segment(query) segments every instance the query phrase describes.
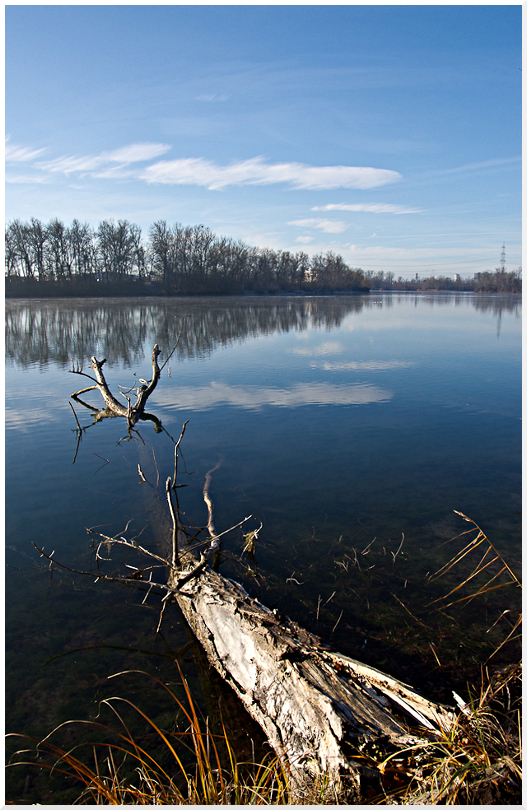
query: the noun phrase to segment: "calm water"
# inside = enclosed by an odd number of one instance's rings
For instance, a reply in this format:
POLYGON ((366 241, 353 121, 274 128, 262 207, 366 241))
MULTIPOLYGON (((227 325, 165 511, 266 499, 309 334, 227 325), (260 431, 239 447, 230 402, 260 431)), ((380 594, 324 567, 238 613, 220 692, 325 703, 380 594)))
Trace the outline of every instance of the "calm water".
MULTIPOLYGON (((429 646, 432 641, 450 681, 485 658, 486 630, 516 595, 507 590, 467 608, 439 613, 429 602, 448 591, 449 582, 427 583, 427 574, 438 569, 459 546, 442 544, 468 527, 452 510, 457 509, 477 521, 516 570, 520 560, 520 496, 521 296, 371 294, 367 296, 80 301, 7 301, 6 394, 7 731, 44 734, 61 720, 94 716, 99 699, 125 688, 158 711, 163 699, 143 683, 106 681, 110 673, 137 667, 176 680, 171 654, 188 641, 175 607, 156 636, 160 602, 140 594, 56 569, 51 576, 31 542, 43 547, 71 568, 86 570, 93 566, 91 542, 85 528, 97 525, 107 534, 144 529, 144 543, 162 544, 167 522, 155 507, 157 475, 161 491, 173 468, 173 443, 186 419, 190 420, 183 443, 181 506, 195 524, 207 523, 202 491, 205 473, 219 463, 211 484, 217 529, 222 531, 252 513, 264 522, 254 565, 244 556, 241 530, 226 539, 224 571, 242 581, 253 594, 318 633, 343 652, 374 664, 436 695, 440 678, 429 646), (107 357, 106 376, 112 390, 150 376, 150 355, 156 341, 165 353, 175 342, 183 319, 182 337, 147 408, 160 419, 166 432, 157 433, 148 421, 130 441, 123 419, 108 419, 87 428, 78 447, 69 395, 90 382, 69 372, 73 362, 89 366, 89 356, 107 357), (138 463, 150 483, 140 484, 138 463)), ((206 672, 189 653, 183 666, 194 688, 206 693, 206 672)), ((31 798, 35 785, 23 775, 12 790, 31 798)), ((91 425, 90 411, 74 405, 81 425, 91 425)), ((84 399, 99 408, 100 393, 91 391, 84 399)))

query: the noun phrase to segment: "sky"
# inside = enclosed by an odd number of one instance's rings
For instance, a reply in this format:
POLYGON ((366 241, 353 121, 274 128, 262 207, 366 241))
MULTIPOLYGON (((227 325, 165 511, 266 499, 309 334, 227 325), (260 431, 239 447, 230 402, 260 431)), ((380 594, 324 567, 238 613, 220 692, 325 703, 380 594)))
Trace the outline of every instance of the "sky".
POLYGON ((102 219, 126 219, 141 226, 145 240, 153 221, 208 226, 214 233, 260 247, 314 253, 334 251, 353 267, 394 273, 395 277, 459 274, 464 277, 499 266, 504 243, 507 269, 516 270, 521 263, 521 5, 6 5, 6 54, 6 220, 80 220, 96 227, 102 219))

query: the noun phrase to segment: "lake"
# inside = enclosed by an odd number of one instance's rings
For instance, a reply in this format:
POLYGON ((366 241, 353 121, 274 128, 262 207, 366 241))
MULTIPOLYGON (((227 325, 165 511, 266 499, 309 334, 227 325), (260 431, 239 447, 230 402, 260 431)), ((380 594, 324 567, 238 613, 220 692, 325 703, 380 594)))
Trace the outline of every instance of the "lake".
MULTIPOLYGON (((461 548, 462 539, 444 543, 470 528, 454 509, 477 522, 514 571, 521 571, 521 295, 373 293, 369 295, 6 301, 6 730, 42 736, 62 721, 95 717, 101 699, 111 694, 131 694, 156 716, 168 710, 162 694, 144 675, 107 681, 110 674, 131 669, 148 671, 173 684, 178 680, 174 654, 187 645, 188 636, 176 608, 166 612, 158 634, 159 598, 61 569, 50 570, 33 543, 73 570, 94 572, 93 542, 86 527, 108 534, 138 535, 153 549, 164 546, 168 529, 164 485, 174 466, 174 443, 187 419, 178 479, 180 506, 191 524, 206 526, 207 512, 202 495, 206 472, 214 468, 210 487, 218 532, 253 514, 263 524, 253 561, 242 553, 246 528, 233 531, 224 539, 222 572, 242 582, 251 594, 322 636, 325 642, 422 689, 430 698, 450 701, 449 685, 465 682, 507 633, 520 603, 518 592, 506 587, 447 610, 438 602, 468 568, 431 582, 430 576, 461 548), (90 357, 106 358, 105 375, 114 394, 150 377, 152 346, 158 342, 163 363, 182 332, 147 408, 164 426, 157 433, 153 422, 138 423, 138 432, 128 435, 124 418, 93 422, 92 413, 69 397, 90 383, 70 369, 89 371, 90 357), (505 609, 511 611, 487 632, 505 609), (75 416, 84 430, 80 439, 75 416)), ((214 713, 214 701, 230 700, 192 648, 176 656, 206 712, 214 713)), ((36 775, 19 769, 9 775, 8 788, 16 800, 68 803, 73 792, 46 792, 36 775)), ((517 654, 510 644, 492 662, 498 664, 517 654)), ((103 407, 97 390, 82 397, 91 406, 103 407)), ((234 725, 257 735, 240 713, 234 725)), ((130 561, 125 558, 108 563, 107 572, 130 561)))

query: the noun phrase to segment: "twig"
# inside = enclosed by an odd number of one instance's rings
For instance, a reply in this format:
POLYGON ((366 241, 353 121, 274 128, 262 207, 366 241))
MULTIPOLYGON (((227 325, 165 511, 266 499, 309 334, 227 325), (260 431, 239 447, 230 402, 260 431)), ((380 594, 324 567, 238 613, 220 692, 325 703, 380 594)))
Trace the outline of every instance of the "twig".
POLYGON ((69 404, 71 408, 75 418, 77 424, 78 430, 82 432, 82 429, 79 422, 75 411, 70 401, 69 404))
POLYGON ((404 542, 405 536, 404 538, 404 533, 402 533, 402 538, 399 546, 395 554, 392 551, 391 553, 393 557, 393 565, 395 562, 395 560, 401 549, 404 542))
MULTIPOLYGON (((51 558, 51 555, 47 554, 32 541, 32 544, 42 556, 57 566, 72 573, 81 574, 92 578, 96 581, 101 580, 119 583, 137 590, 144 591, 144 589, 135 584, 138 580, 132 580, 129 578, 108 576, 100 573, 93 573, 72 568, 51 558)), ((164 583, 150 582, 149 586, 161 588, 164 591, 171 591, 170 587, 164 583)))
MULTIPOLYGON (((152 586, 150 586, 143 599, 141 604, 144 605, 152 589, 152 586)), ((151 578, 152 572, 150 572, 150 575, 149 582, 151 582, 151 578)))
POLYGON ((179 566, 178 541, 178 525, 177 518, 172 501, 171 492, 171 480, 169 476, 166 482, 166 493, 173 524, 172 531, 172 568, 179 566))
POLYGON ((374 538, 361 552, 362 555, 364 555, 368 554, 371 547, 376 540, 377 539, 375 536, 374 538))
POLYGON ((393 593, 391 593, 392 597, 395 598, 411 617, 417 622, 423 626, 429 628, 427 629, 431 629, 430 627, 420 620, 415 616, 411 612, 401 600, 393 593))
POLYGON ((287 582, 293 582, 299 586, 305 584, 300 582, 295 578, 294 579, 294 574, 295 572, 292 573, 291 577, 290 577, 285 580, 287 584, 287 582))
POLYGON ((99 544, 102 545, 103 543, 110 544, 124 545, 139 551, 152 558, 157 560, 165 566, 170 567, 170 562, 164 558, 148 550, 141 546, 135 541, 131 540, 127 540, 123 537, 110 537, 98 532, 94 533, 91 529, 87 529, 89 533, 96 534, 103 538, 103 542, 99 544))
MULTIPOLYGON (((83 376, 87 377, 87 378, 92 380, 96 383, 97 383, 97 380, 93 377, 91 375, 87 374, 80 370, 71 369, 70 368, 69 373, 74 373, 83 376)), ((96 385, 89 388, 83 389, 84 392, 98 387, 98 385, 96 384, 96 385)), ((81 392, 78 393, 82 393, 82 390, 81 392)))
POLYGON ((342 617, 344 611, 342 610, 337 621, 334 626, 331 632, 332 635, 334 631, 335 631, 342 617))
MULTIPOLYGON (((155 635, 157 635, 158 634, 160 630, 164 612, 166 607, 167 601, 165 597, 162 601, 162 604, 158 623, 155 635)), ((169 595, 168 593, 167 596, 169 595)))
POLYGON ((429 641, 429 646, 437 662, 439 667, 441 668, 442 666, 434 647, 433 643, 430 643, 429 641))
POLYGON ((175 445, 175 449, 174 454, 175 458, 174 461, 174 466, 173 487, 175 490, 177 480, 178 466, 178 453, 179 447, 184 435, 189 420, 186 420, 183 425, 181 431, 180 435, 175 445))
POLYGON ((184 323, 184 319, 182 319, 182 320, 176 343, 160 369, 160 371, 162 371, 164 367, 173 354, 179 343, 183 328, 184 323))
POLYGON ((355 548, 352 549, 352 550, 354 554, 354 558, 353 562, 358 566, 360 572, 361 571, 362 571, 360 564, 357 557, 357 552, 355 548))

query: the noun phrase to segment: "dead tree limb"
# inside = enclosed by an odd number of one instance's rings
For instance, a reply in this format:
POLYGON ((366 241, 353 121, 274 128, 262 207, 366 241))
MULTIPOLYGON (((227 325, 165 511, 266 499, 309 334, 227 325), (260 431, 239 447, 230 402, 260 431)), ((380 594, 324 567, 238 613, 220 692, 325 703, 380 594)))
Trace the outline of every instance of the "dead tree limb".
POLYGON ((211 553, 219 544, 219 535, 214 524, 210 486, 213 469, 206 474, 203 496, 208 510, 209 547, 198 559, 187 550, 181 552, 179 570, 171 569, 169 579, 173 595, 193 632, 205 650, 209 661, 240 698, 249 713, 262 727, 275 751, 289 772, 296 798, 305 798, 313 784, 327 778, 337 788, 344 783, 357 800, 360 796, 360 769, 349 756, 350 744, 355 750, 364 741, 380 741, 401 747, 436 738, 453 724, 454 716, 449 709, 427 700, 403 683, 357 661, 324 648, 319 638, 250 597, 241 585, 221 575, 207 563, 211 553))
MULTIPOLYGON (((166 491, 172 518, 172 544, 167 559, 145 549, 134 539, 102 536, 95 557, 103 562, 100 552, 102 546, 124 545, 144 553, 169 571, 167 585, 152 581, 152 570, 144 585, 157 588, 164 593, 158 631, 169 600, 176 600, 187 622, 206 652, 209 661, 240 698, 249 713, 262 727, 270 743, 290 773, 293 793, 300 804, 314 785, 326 779, 337 791, 344 782, 356 803, 360 798, 360 764, 348 754, 369 741, 403 747, 436 739, 454 723, 454 714, 447 708, 427 700, 405 684, 357 661, 324 648, 319 638, 249 596, 241 585, 219 574, 209 562, 213 552, 217 562, 221 536, 214 525, 210 485, 213 469, 206 474, 203 496, 208 510, 207 543, 198 542, 183 549, 178 547, 178 532, 181 525, 177 500, 175 509, 170 495, 177 481, 166 480, 166 491), (202 548, 199 559, 192 552, 198 547, 202 548)), ((99 389, 110 412, 137 421, 159 378, 158 347, 156 343, 152 356, 153 378, 139 389, 136 404, 123 406, 112 396, 101 369, 104 363, 91 358, 99 389)), ((109 576, 100 571, 93 577, 129 585, 140 573, 123 577, 109 576)), ((58 564, 42 549, 38 549, 52 566, 58 564)), ((175 473, 179 441, 176 446, 175 473)))
POLYGON ((173 569, 179 567, 178 538, 178 529, 179 531, 177 516, 172 502, 171 489, 171 480, 169 476, 166 482, 166 495, 173 524, 172 529, 172 540, 171 544, 172 548, 172 557, 171 564, 173 569))
POLYGON ((346 755, 346 742, 355 746, 367 740, 382 740, 401 747, 423 740, 423 734, 438 735, 441 729, 450 727, 454 717, 446 708, 426 700, 408 686, 373 668, 324 648, 319 639, 285 617, 277 615, 249 595, 240 585, 211 570, 203 558, 199 565, 188 555, 183 560, 182 571, 190 569, 191 577, 172 571, 169 581, 181 610, 194 633, 203 646, 210 662, 241 699, 249 713, 263 728, 271 744, 290 772, 293 784, 300 795, 306 784, 326 777, 337 786, 343 780, 360 795, 360 775, 346 755), (420 728, 413 731, 405 721, 405 716, 420 728))
MULTIPOLYGON (((144 410, 148 399, 155 389, 159 380, 161 371, 158 364, 158 357, 161 350, 156 342, 152 354, 152 378, 148 383, 144 383, 133 389, 136 394, 136 402, 132 405, 131 400, 126 396, 127 406, 118 401, 111 391, 104 376, 103 367, 107 359, 100 361, 94 356, 91 357, 91 367, 94 371, 96 384, 75 392, 70 396, 77 400, 81 394, 91 390, 99 390, 104 400, 108 412, 127 419, 129 427, 133 427, 144 414, 144 410)), ((89 380, 94 378, 78 369, 71 369, 71 373, 79 374, 89 377, 89 380)))

